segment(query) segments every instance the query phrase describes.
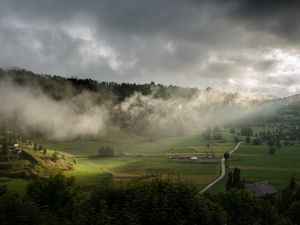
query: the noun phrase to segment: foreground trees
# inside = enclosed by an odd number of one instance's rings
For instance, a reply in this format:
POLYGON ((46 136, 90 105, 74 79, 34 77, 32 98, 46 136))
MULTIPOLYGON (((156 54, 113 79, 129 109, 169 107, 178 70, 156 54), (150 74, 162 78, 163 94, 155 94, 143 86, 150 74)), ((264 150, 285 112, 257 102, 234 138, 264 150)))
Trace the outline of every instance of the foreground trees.
POLYGON ((231 170, 228 174, 228 179, 226 183, 226 190, 237 189, 244 189, 245 184, 244 177, 243 179, 240 175, 240 171, 241 172, 239 168, 234 168, 233 173, 231 170))
POLYGON ((87 215, 84 217, 85 221, 80 221, 80 224, 96 224, 100 221, 104 224, 153 224, 157 225, 172 224, 224 224, 226 216, 222 209, 214 203, 203 197, 199 196, 197 190, 191 186, 183 184, 179 182, 172 182, 158 178, 147 182, 139 182, 130 184, 127 186, 109 186, 95 191, 91 196, 87 202, 91 208, 87 211, 87 215))
POLYGON ((234 189, 217 195, 217 202, 220 204, 227 215, 227 220, 226 224, 242 225, 247 224, 263 224, 267 225, 271 224, 275 224, 278 215, 276 211, 276 208, 264 200, 258 199, 254 196, 242 190, 234 189))
POLYGON ((52 225, 57 224, 94 225, 163 225, 167 224, 178 225, 214 225, 223 224, 232 225, 259 224, 263 225, 272 224, 299 224, 299 208, 300 204, 296 197, 284 212, 278 212, 276 203, 267 199, 258 199, 243 190, 234 189, 214 195, 200 194, 194 186, 161 178, 150 178, 145 181, 135 181, 127 183, 116 183, 99 186, 93 192, 82 192, 75 184, 73 178, 66 178, 61 175, 57 175, 47 180, 34 181, 29 186, 26 194, 23 198, 16 194, 8 192, 0 195, 0 224, 29 224, 33 225, 37 224, 52 225))
POLYGON ((25 198, 22 198, 18 195, 14 193, 7 193, 0 196, 0 224, 11 225, 21 224, 24 225, 39 224, 43 219, 44 221, 43 214, 38 207, 34 202, 29 199, 25 198))
POLYGON ((58 175, 51 177, 47 181, 38 180, 30 184, 27 189, 27 196, 31 199, 42 208, 50 212, 54 212, 60 216, 65 217, 70 217, 70 212, 74 211, 75 204, 79 201, 79 189, 74 183, 74 178, 66 178, 62 175, 58 175))

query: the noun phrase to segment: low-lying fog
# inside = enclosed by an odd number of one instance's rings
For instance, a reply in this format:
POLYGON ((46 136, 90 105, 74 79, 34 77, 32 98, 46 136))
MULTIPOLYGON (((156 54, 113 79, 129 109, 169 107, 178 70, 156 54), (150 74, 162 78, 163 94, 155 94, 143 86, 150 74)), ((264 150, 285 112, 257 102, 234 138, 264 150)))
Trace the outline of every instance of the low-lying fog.
POLYGON ((179 93, 173 93, 169 99, 154 98, 155 88, 153 94, 145 96, 137 92, 122 102, 117 104, 98 104, 93 95, 87 92, 83 92, 82 94, 57 101, 49 97, 38 88, 34 87, 20 87, 10 81, 1 81, 0 86, 0 102, 1 106, 0 111, 1 117, 5 120, 13 120, 16 126, 25 133, 29 130, 44 134, 50 139, 60 140, 65 139, 72 139, 78 137, 97 137, 105 134, 108 128, 112 127, 148 136, 158 136, 180 134, 194 130, 202 130, 216 125, 221 126, 226 123, 254 114, 259 110, 270 110, 270 107, 263 108, 258 104, 254 104, 254 99, 256 103, 260 100, 251 96, 244 96, 240 94, 232 94, 214 90, 199 90, 191 98, 181 97, 179 93))

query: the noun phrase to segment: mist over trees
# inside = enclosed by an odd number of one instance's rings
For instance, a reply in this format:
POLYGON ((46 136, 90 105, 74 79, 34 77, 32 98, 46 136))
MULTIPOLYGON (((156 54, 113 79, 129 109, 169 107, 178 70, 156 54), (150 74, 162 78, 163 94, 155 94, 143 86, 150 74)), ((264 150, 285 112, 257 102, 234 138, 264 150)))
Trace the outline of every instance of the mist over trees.
MULTIPOLYGON (((30 133, 34 135, 45 135, 49 138, 58 139, 75 138, 79 136, 84 137, 95 137, 105 134, 107 129, 113 127, 124 129, 134 132, 139 132, 145 124, 156 126, 151 120, 145 121, 145 116, 132 118, 136 110, 136 106, 132 106, 130 110, 124 111, 125 103, 121 105, 122 102, 136 104, 130 100, 124 101, 137 93, 146 96, 151 95, 151 99, 167 99, 177 94, 182 98, 190 98, 198 89, 182 88, 174 86, 166 86, 152 83, 146 84, 137 84, 109 82, 100 82, 89 79, 65 78, 54 75, 39 75, 35 74, 30 71, 16 69, 8 70, 4 70, 0 69, 0 77, 1 95, 7 96, 0 101, 5 106, 0 111, 3 121, 11 126, 17 126, 24 133, 30 133), (47 110, 47 115, 43 112, 47 110)), ((150 108, 143 112, 137 112, 140 114, 149 113, 150 108)))
MULTIPOLYGON (((35 136, 43 135, 53 139, 73 139, 79 137, 98 137, 105 134, 110 129, 118 129, 154 138, 164 135, 175 135, 182 134, 189 130, 202 128, 211 123, 214 114, 221 113, 229 107, 238 106, 242 101, 240 95, 215 91, 210 88, 205 90, 193 88, 184 88, 170 85, 166 86, 153 83, 145 84, 105 82, 100 82, 89 79, 65 78, 54 75, 41 75, 35 74, 30 71, 16 69, 8 70, 0 70, 0 76, 1 96, 7 96, 1 99, 1 104, 7 106, 0 109, 1 119, 11 126, 15 126, 24 133, 30 133, 35 136)), ((225 117, 214 117, 222 120, 229 120, 235 117, 233 113, 225 117)), ((214 123, 222 122, 218 120, 214 123)), ((218 136, 214 138, 222 138, 218 136)))
MULTIPOLYGON (((185 88, 174 86, 168 86, 152 83, 145 84, 106 82, 101 82, 89 79, 67 78, 54 75, 39 75, 26 70, 16 69, 6 70, 0 69, 0 95, 6 97, 0 99, 1 105, 5 106, 0 109, 1 123, 5 122, 11 129, 16 129, 28 135, 45 137, 49 139, 60 140, 83 138, 97 138, 106 134, 113 130, 140 135, 153 139, 163 136, 181 135, 194 130, 208 130, 213 127, 230 125, 234 127, 241 127, 241 135, 252 137, 254 135, 249 125, 261 124, 265 121, 276 121, 276 115, 266 118, 264 117, 275 109, 284 107, 284 103, 279 100, 266 100, 251 96, 245 96, 235 93, 228 93, 208 88, 203 90, 195 88, 185 88)), ((213 139, 224 143, 224 138, 215 129, 210 132, 204 132, 205 139, 213 139)), ((230 131, 235 134, 234 128, 230 131)), ((256 139, 251 137, 251 141, 256 139)))
POLYGON ((174 92, 180 93, 181 97, 189 98, 197 92, 198 88, 184 88, 176 86, 167 86, 159 84, 155 84, 154 82, 146 84, 126 83, 122 83, 98 81, 86 78, 87 79, 80 79, 75 77, 65 78, 60 76, 43 74, 42 76, 27 70, 19 69, 4 70, 0 68, 0 81, 6 79, 10 79, 19 86, 28 86, 38 88, 50 97, 56 100, 61 100, 71 96, 78 95, 84 91, 88 91, 97 95, 98 103, 111 100, 115 103, 121 102, 135 93, 138 92, 144 95, 148 95, 153 92, 153 88, 158 88, 153 98, 167 98, 172 96, 174 92))

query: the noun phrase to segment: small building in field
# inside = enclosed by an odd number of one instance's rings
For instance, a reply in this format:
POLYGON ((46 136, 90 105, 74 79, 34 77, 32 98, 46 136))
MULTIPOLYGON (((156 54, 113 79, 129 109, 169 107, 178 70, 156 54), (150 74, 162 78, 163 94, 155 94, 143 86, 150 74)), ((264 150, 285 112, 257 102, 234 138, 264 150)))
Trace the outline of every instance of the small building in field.
POLYGON ((262 181, 264 182, 250 183, 245 185, 245 190, 248 192, 254 193, 256 197, 263 197, 267 195, 274 195, 278 192, 277 191, 274 186, 267 181, 262 181))

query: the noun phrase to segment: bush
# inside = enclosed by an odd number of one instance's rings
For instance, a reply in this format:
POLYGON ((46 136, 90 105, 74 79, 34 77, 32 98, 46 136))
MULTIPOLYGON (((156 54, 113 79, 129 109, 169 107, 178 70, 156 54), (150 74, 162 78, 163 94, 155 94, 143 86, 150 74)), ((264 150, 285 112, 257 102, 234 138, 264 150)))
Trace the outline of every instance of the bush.
POLYGON ((256 138, 252 140, 252 143, 255 145, 261 145, 262 141, 260 140, 262 139, 256 138))
POLYGON ((211 134, 212 133, 207 132, 205 133, 202 134, 202 135, 205 141, 206 140, 211 140, 212 139, 211 134))
POLYGON ((287 214, 290 219, 293 223, 293 224, 298 225, 300 225, 300 201, 294 201, 289 208, 287 212, 287 214))
POLYGON ((228 159, 230 155, 228 154, 230 153, 225 152, 223 156, 226 160, 228 159))
POLYGON ((269 155, 274 155, 276 151, 276 148, 272 146, 270 146, 269 151, 268 150, 269 155))
POLYGON ((98 155, 101 157, 113 157, 114 155, 114 150, 112 146, 106 145, 108 146, 105 146, 101 147, 98 151, 98 155))
POLYGON ((251 139, 248 135, 245 139, 245 141, 247 144, 251 143, 251 139))
POLYGON ((223 140, 223 139, 222 135, 218 133, 214 133, 213 135, 213 139, 216 140, 223 140))
POLYGON ((234 138, 234 142, 237 143, 240 141, 238 137, 236 135, 234 138))
POLYGON ((241 128, 241 135, 244 136, 253 136, 253 130, 252 129, 248 127, 243 127, 245 128, 241 128))
POLYGON ((58 155, 56 151, 53 153, 52 152, 51 159, 52 161, 56 162, 58 159, 58 155))

